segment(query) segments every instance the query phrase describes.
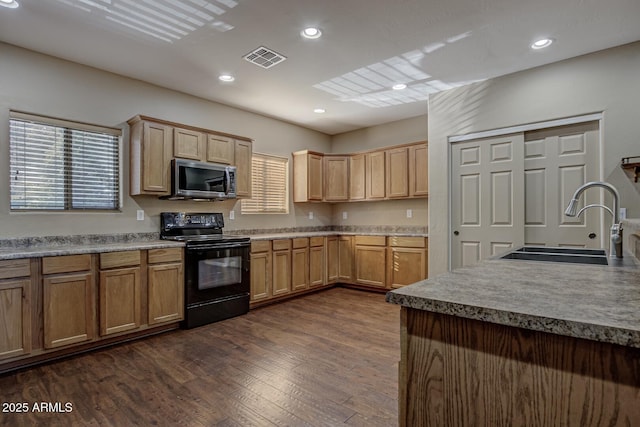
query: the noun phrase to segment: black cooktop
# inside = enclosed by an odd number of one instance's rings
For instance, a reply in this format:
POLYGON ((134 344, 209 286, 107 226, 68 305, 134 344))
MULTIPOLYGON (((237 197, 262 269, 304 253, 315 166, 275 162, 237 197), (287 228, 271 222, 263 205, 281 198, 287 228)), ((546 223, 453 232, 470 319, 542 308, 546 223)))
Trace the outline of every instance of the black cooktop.
POLYGON ((246 236, 223 234, 224 221, 222 213, 198 213, 176 212, 163 212, 161 215, 161 226, 160 235, 161 239, 177 241, 183 241, 190 245, 204 244, 205 243, 249 242, 250 238, 246 236))

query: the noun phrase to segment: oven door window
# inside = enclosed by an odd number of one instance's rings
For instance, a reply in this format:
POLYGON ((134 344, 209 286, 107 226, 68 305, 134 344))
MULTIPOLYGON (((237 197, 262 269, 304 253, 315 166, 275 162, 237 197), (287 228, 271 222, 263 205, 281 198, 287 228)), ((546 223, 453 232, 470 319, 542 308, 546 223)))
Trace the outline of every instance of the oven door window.
POLYGON ((229 257, 210 259, 203 259, 198 261, 198 290, 205 290, 242 283, 242 256, 231 256, 229 257))

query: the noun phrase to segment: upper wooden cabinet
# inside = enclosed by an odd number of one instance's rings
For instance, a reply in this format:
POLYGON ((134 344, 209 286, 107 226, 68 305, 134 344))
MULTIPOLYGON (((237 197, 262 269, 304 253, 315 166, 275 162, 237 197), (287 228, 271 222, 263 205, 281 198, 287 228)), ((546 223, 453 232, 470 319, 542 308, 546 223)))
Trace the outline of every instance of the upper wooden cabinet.
POLYGON ((231 165, 235 163, 235 139, 223 136, 209 134, 207 137, 206 161, 231 165))
POLYGON ((174 128, 174 139, 173 156, 177 158, 192 159, 190 160, 202 161, 206 160, 205 149, 206 151, 205 139, 205 135, 204 133, 187 129, 178 128, 174 128))
POLYGON ((251 196, 252 140, 248 138, 142 116, 136 116, 128 121, 130 128, 130 195, 148 195, 165 196, 171 193, 171 159, 180 158, 198 161, 236 165, 236 193, 239 198, 251 196))
POLYGON ((329 201, 345 201, 349 200, 349 177, 348 172, 349 156, 344 156, 324 155, 324 175, 325 179, 324 186, 324 200, 329 201))
POLYGON ((318 153, 306 150, 292 153, 293 165, 294 202, 324 201, 331 202, 394 199, 428 197, 427 142, 421 142, 378 149, 366 152, 340 155, 318 153))
POLYGON ((294 202, 323 201, 323 188, 324 184, 323 177, 323 154, 305 150, 299 152, 293 153, 293 187, 294 202))
POLYGON ((129 120, 130 128, 130 195, 152 194, 159 196, 170 194, 170 165, 173 154, 173 127, 164 124, 147 121, 134 120, 129 120))

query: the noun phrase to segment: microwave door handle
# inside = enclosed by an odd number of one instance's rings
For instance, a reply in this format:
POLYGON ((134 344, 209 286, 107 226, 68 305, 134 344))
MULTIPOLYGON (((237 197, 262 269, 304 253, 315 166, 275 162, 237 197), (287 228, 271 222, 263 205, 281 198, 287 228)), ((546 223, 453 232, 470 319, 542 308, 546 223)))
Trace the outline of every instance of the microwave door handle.
POLYGON ((225 167, 225 187, 224 192, 227 196, 229 194, 231 187, 231 175, 228 167, 225 167))

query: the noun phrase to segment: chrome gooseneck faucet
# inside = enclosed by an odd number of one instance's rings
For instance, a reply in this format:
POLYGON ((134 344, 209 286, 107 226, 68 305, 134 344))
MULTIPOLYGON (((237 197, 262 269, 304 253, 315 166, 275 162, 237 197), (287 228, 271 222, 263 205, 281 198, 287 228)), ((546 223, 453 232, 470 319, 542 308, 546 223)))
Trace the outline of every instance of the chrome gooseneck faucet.
POLYGON ((622 241, 622 226, 620 222, 619 209, 619 203, 620 197, 616 188, 612 185, 606 182, 601 182, 598 181, 585 183, 576 190, 568 206, 565 211, 565 215, 571 217, 579 216, 585 210, 592 207, 601 207, 613 214, 613 223, 610 231, 611 247, 611 251, 610 255, 619 258, 623 258, 622 241), (606 206, 599 204, 593 204, 585 206, 577 213, 577 205, 582 192, 591 187, 601 187, 610 191, 613 196, 613 209, 611 210, 606 206))

